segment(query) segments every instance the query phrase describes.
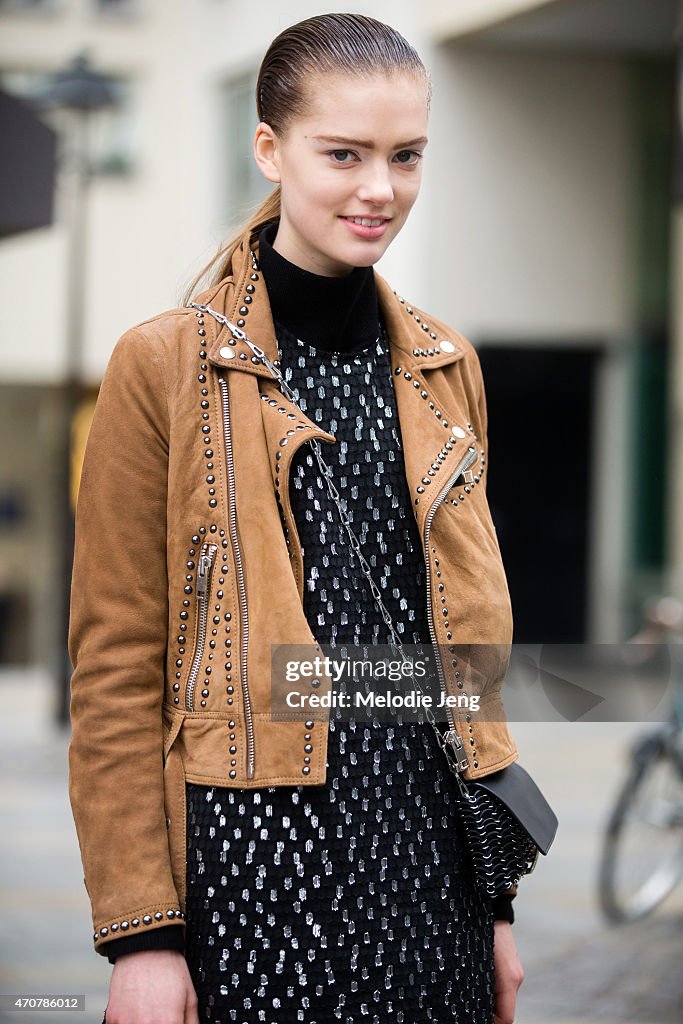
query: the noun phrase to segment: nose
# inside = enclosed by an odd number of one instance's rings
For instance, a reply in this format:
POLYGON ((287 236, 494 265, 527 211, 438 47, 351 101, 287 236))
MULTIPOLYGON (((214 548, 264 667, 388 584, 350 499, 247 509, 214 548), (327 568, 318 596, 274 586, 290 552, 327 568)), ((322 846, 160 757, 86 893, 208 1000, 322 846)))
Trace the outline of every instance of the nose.
POLYGON ((382 158, 375 161, 368 161, 365 171, 358 186, 357 193, 359 200, 383 207, 394 199, 394 192, 391 180, 391 170, 382 158))

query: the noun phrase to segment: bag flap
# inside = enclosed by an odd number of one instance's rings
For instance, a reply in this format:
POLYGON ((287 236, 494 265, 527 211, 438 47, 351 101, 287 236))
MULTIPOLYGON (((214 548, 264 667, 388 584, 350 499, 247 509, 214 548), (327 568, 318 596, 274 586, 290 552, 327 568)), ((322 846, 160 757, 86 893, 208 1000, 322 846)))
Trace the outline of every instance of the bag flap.
POLYGON ((548 802, 531 776, 517 761, 503 769, 472 781, 468 785, 481 787, 501 801, 521 824, 544 855, 548 852, 556 834, 558 819, 548 802))

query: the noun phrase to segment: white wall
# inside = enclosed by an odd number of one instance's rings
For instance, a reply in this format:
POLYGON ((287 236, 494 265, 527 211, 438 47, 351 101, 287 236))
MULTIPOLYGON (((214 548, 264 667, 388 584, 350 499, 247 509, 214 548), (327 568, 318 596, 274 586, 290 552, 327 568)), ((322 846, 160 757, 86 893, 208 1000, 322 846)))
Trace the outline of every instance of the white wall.
POLYGON ((431 240, 435 253, 429 281, 429 303, 439 314, 475 338, 527 338, 557 336, 620 338, 629 325, 632 264, 631 203, 633 165, 625 68, 620 62, 607 59, 469 50, 450 44, 436 50, 434 60, 435 94, 424 186, 429 191, 431 240))
POLYGON ((435 38, 444 39, 463 33, 475 32, 504 20, 513 18, 535 10, 545 8, 557 4, 558 0, 426 0, 426 15, 435 38))

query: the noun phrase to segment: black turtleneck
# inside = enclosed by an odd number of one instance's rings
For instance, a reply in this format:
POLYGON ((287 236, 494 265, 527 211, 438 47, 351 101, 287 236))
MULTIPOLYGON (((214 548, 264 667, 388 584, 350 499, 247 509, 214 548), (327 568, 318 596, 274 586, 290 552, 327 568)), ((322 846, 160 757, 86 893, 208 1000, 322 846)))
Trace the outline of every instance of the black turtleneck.
POLYGON ((273 248, 280 220, 275 220, 264 226, 259 233, 259 264, 265 281, 274 322, 285 326, 298 338, 317 348, 329 351, 343 352, 367 346, 376 340, 380 333, 380 319, 374 271, 371 266, 353 268, 349 274, 339 277, 319 275, 297 266, 273 248))

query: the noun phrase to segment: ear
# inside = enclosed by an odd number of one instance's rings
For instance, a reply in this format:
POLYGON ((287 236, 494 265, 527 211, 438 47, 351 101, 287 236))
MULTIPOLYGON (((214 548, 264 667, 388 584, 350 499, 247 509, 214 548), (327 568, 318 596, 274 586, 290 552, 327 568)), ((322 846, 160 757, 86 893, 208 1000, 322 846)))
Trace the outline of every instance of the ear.
POLYGON ((279 165, 279 153, 277 137, 271 127, 265 122, 259 122, 254 137, 253 148, 254 158, 261 172, 267 180, 278 184, 281 179, 279 165))

